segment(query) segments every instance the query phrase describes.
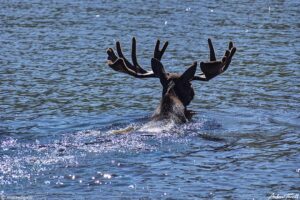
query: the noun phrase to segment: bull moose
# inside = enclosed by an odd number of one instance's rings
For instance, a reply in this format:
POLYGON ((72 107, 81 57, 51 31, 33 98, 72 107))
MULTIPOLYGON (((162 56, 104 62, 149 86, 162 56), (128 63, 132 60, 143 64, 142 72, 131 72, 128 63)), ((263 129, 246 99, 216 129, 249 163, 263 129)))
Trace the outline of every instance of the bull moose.
POLYGON ((163 88, 161 101, 159 105, 152 117, 153 120, 160 120, 171 119, 178 123, 183 123, 189 121, 192 115, 190 111, 187 110, 187 107, 193 99, 194 95, 194 90, 190 81, 198 80, 199 81, 208 81, 227 70, 236 51, 236 47, 233 46, 233 42, 229 42, 229 46, 221 60, 216 59, 214 48, 211 39, 208 39, 208 44, 210 52, 210 60, 206 62, 200 62, 200 68, 203 73, 196 74, 197 62, 194 62, 186 71, 181 74, 175 73, 170 73, 166 72, 161 62, 161 59, 169 43, 165 42, 161 50, 160 47, 160 40, 157 40, 154 51, 154 55, 151 61, 151 65, 152 71, 147 71, 138 64, 136 53, 136 40, 133 36, 132 43, 132 50, 131 55, 132 59, 132 63, 128 61, 123 54, 119 40, 116 43, 117 56, 112 48, 107 49, 108 56, 107 61, 109 67, 116 71, 128 74, 136 78, 158 78, 163 88))

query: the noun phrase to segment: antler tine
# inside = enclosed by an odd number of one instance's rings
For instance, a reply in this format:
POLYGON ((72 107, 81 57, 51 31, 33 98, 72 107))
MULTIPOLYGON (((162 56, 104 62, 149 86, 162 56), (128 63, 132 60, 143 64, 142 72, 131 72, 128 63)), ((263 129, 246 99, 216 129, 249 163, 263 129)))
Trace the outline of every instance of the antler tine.
POLYGON ((231 60, 236 51, 236 47, 233 46, 233 42, 230 41, 229 43, 228 50, 226 50, 224 55, 222 59, 218 61, 216 59, 214 48, 212 44, 211 39, 208 39, 208 44, 210 52, 210 61, 206 62, 202 62, 200 63, 200 67, 203 73, 199 74, 198 76, 194 76, 193 80, 209 81, 209 80, 226 71, 229 66, 231 62, 231 60))
POLYGON ((117 52, 120 58, 124 58, 123 59, 125 63, 128 68, 134 71, 136 71, 134 66, 127 60, 123 54, 120 42, 118 41, 117 40, 116 45, 117 52))
MULTIPOLYGON (((153 72, 154 71, 148 71, 143 69, 138 63, 136 53, 136 40, 134 36, 132 39, 132 50, 131 52, 132 64, 127 60, 123 54, 120 42, 118 40, 116 43, 116 48, 118 56, 117 56, 112 48, 107 49, 108 59, 108 64, 112 69, 116 71, 121 72, 128 74, 137 78, 143 78, 156 77, 153 72)), ((155 47, 154 54, 154 58, 161 60, 162 56, 164 53, 168 45, 168 42, 166 42, 161 50, 159 48, 160 41, 158 40, 155 47)))
POLYGON ((136 50, 136 40, 134 36, 132 39, 132 53, 131 53, 133 65, 138 66, 139 66, 138 61, 137 63, 136 50))
POLYGON ((236 51, 236 47, 233 47, 233 43, 231 42, 229 43, 229 47, 230 51, 228 56, 227 54, 227 61, 224 68, 224 71, 228 69, 226 68, 228 68, 230 63, 231 63, 232 58, 236 51))
POLYGON ((168 45, 168 41, 165 42, 162 49, 160 50, 159 48, 160 44, 160 40, 157 40, 157 41, 154 52, 154 58, 155 58, 160 61, 161 61, 161 59, 168 45))
POLYGON ((212 44, 212 42, 210 38, 209 37, 208 42, 210 53, 210 61, 216 61, 216 58, 214 48, 212 44))
POLYGON ((147 71, 145 70, 138 64, 136 54, 136 40, 134 36, 132 39, 132 55, 131 53, 133 65, 137 68, 135 68, 136 70, 136 72, 141 73, 147 73, 147 71))

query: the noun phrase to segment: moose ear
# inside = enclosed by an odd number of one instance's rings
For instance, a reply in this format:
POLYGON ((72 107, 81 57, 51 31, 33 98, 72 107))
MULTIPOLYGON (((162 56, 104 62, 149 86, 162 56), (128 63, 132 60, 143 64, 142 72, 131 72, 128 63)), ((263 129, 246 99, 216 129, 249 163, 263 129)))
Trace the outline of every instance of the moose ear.
POLYGON ((180 80, 184 82, 188 82, 192 80, 195 74, 197 65, 197 62, 195 62, 180 76, 180 80))
POLYGON ((167 82, 167 75, 164 68, 162 64, 158 59, 154 58, 151 59, 151 64, 154 75, 160 79, 162 85, 165 85, 167 82))

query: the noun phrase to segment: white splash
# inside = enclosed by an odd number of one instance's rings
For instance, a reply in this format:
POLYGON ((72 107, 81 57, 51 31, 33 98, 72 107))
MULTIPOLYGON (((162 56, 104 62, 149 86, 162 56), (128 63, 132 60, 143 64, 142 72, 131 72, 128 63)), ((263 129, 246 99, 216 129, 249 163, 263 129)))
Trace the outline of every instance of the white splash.
POLYGON ((166 120, 164 121, 151 121, 143 125, 138 131, 147 132, 155 133, 159 133, 171 130, 176 124, 175 123, 173 120, 166 120))
POLYGON ((103 178, 107 179, 111 179, 112 177, 112 175, 110 174, 105 173, 104 175, 103 173, 103 178))

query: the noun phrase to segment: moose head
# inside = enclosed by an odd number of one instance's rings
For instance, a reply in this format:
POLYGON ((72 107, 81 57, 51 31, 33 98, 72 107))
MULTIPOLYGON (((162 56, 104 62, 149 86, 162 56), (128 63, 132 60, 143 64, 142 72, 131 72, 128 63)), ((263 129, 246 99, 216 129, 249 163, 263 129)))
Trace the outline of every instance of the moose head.
POLYGON ((169 43, 165 42, 161 50, 160 47, 160 42, 158 39, 154 51, 154 55, 151 62, 152 71, 147 71, 138 64, 136 54, 136 39, 132 38, 132 63, 127 60, 124 56, 121 47, 120 42, 116 42, 116 48, 118 56, 117 56, 112 48, 107 49, 108 59, 108 66, 114 70, 120 72, 125 73, 137 78, 159 78, 161 84, 163 88, 161 101, 157 109, 152 117, 155 120, 172 119, 177 122, 186 122, 191 118, 191 114, 187 109, 187 107, 193 99, 194 95, 194 90, 191 83, 194 80, 203 81, 207 81, 226 71, 236 50, 232 42, 229 42, 229 46, 221 60, 217 61, 211 39, 208 39, 208 43, 210 52, 210 61, 200 63, 201 74, 196 74, 197 62, 194 62, 186 71, 181 74, 173 73, 169 73, 165 71, 164 67, 160 61, 169 43))

